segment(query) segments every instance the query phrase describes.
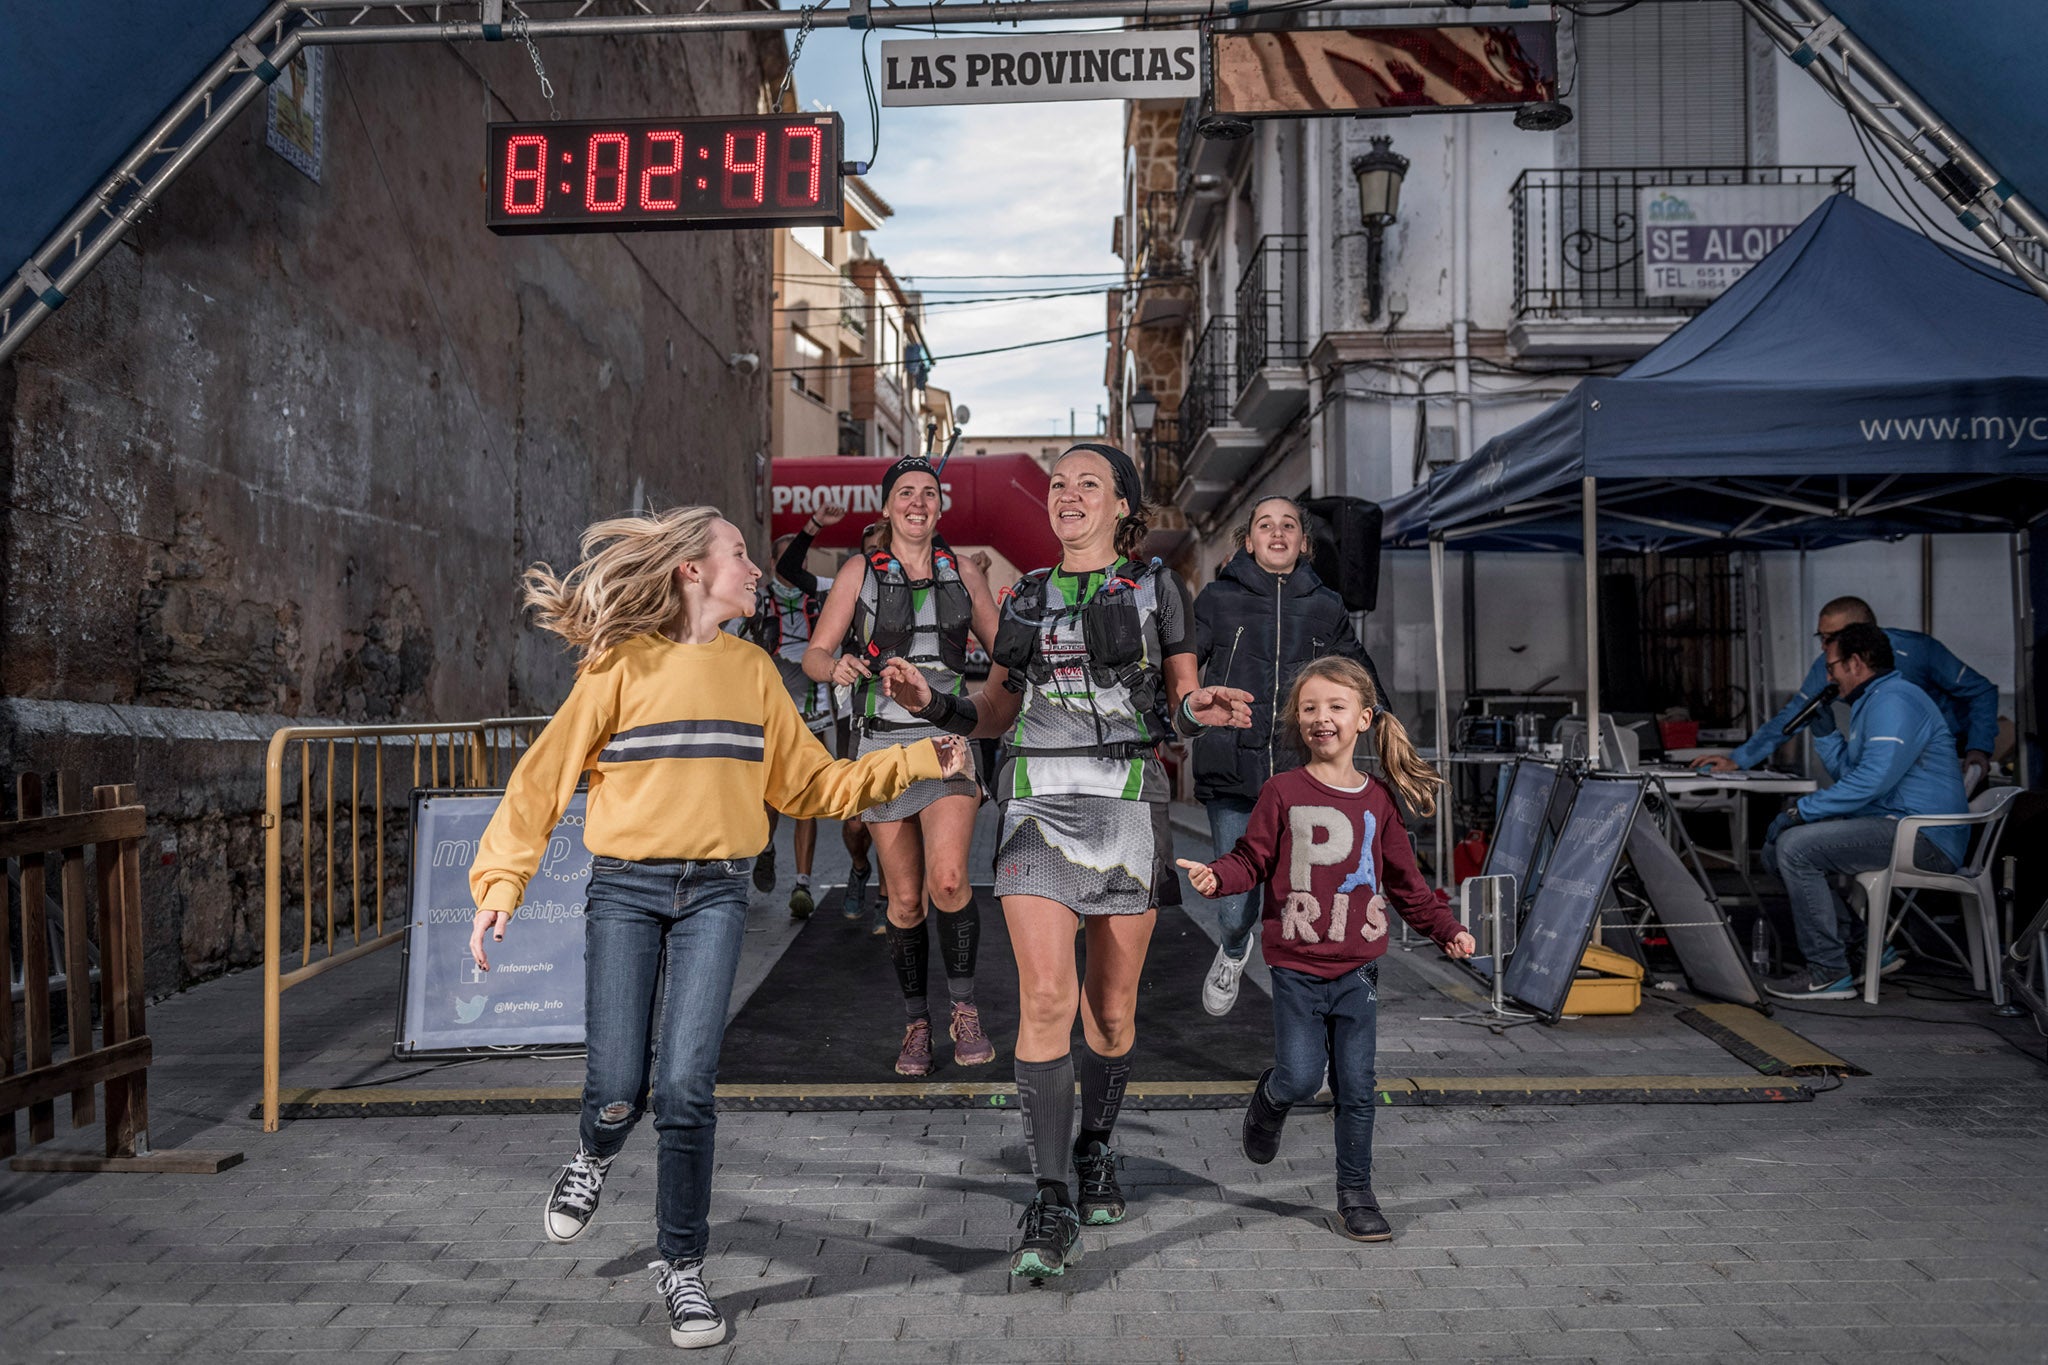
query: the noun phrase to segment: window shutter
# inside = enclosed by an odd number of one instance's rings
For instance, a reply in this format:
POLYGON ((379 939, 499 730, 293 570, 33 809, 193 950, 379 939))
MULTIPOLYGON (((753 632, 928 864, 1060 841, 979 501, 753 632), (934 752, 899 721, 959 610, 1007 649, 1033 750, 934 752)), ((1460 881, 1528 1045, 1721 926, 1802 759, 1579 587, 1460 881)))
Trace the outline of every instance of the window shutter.
POLYGON ((1748 108, 1744 19, 1735 3, 1648 4, 1606 17, 1579 19, 1575 29, 1579 69, 1573 101, 1578 107, 1580 165, 1587 167, 1744 166, 1748 159, 1748 108))

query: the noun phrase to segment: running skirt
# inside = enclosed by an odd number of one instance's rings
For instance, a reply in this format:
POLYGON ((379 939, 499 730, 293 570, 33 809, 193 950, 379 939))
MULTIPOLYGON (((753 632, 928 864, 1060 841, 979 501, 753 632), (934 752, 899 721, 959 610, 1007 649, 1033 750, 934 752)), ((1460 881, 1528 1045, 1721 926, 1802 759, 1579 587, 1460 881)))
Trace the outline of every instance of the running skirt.
POLYGON ((1082 916, 1138 914, 1156 906, 1178 906, 1181 902, 1166 803, 1081 795, 1060 794, 1014 798, 1002 804, 1001 840, 996 857, 995 895, 1032 895, 1054 900, 1082 916))
MULTIPOLYGON (((916 780, 901 794, 892 800, 872 806, 862 812, 861 819, 868 824, 908 820, 943 797, 963 795, 980 799, 981 789, 975 770, 976 758, 975 747, 969 744, 969 770, 951 778, 916 780)), ((859 747, 861 756, 900 743, 915 742, 918 736, 905 737, 883 732, 864 736, 859 747)))

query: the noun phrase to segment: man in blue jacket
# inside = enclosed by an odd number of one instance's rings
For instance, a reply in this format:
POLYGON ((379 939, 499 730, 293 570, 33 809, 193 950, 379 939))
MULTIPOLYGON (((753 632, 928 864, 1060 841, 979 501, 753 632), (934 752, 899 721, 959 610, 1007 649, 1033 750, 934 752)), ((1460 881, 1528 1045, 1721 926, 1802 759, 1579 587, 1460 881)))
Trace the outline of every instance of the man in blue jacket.
MULTIPOLYGON (((1889 864, 1899 817, 1964 813, 1967 806, 1951 733, 1936 704, 1897 667, 1888 633, 1865 621, 1845 625, 1826 645, 1825 676, 1851 705, 1852 724, 1846 738, 1837 732, 1831 712, 1823 707, 1815 716, 1816 749, 1834 785, 1801 797, 1774 822, 1762 856, 1786 886, 1797 940, 1808 965, 1804 972, 1766 988, 1786 999, 1850 999, 1857 994, 1844 942, 1854 937, 1857 925, 1829 881, 1830 874, 1853 875, 1889 864)), ((1931 870, 1952 870, 1964 856, 1967 830, 1952 828, 1921 832, 1915 844, 1915 865, 1931 870)), ((1890 970, 1899 960, 1887 946, 1881 970, 1890 970)))
MULTIPOLYGON (((1988 776, 1998 731, 1998 694, 1996 685, 1958 659, 1940 641, 1919 632, 1884 627, 1898 672, 1935 702, 1951 732, 1964 740, 1963 766, 1988 776)), ((1816 658, 1798 692, 1782 710, 1728 756, 1705 760, 1702 765, 1718 772, 1753 768, 1765 761, 1786 740, 1785 726, 1827 684, 1825 658, 1816 658)), ((1876 624, 1873 611, 1862 598, 1841 596, 1828 602, 1819 613, 1817 633, 1823 647, 1850 623, 1876 624)))

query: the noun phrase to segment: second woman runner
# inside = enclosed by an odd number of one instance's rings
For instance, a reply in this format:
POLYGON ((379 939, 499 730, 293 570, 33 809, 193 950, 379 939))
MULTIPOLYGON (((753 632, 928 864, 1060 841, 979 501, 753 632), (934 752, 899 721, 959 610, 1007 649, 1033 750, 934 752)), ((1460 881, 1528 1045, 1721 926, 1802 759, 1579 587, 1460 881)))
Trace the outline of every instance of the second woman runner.
MULTIPOLYGON (((922 455, 895 461, 881 481, 881 517, 888 530, 886 546, 845 564, 820 614, 803 665, 809 678, 852 686, 859 754, 943 732, 898 704, 880 679, 885 665, 898 658, 913 665, 931 690, 947 695, 963 690, 968 632, 992 648, 997 616, 984 574, 973 562, 955 557, 937 536, 942 497, 938 474, 922 455), (849 635, 853 647, 835 657, 831 646, 849 635)), ((865 812, 888 897, 887 936, 908 1019, 894 1070, 902 1075, 924 1076, 933 1070, 932 1030, 926 993, 930 951, 926 904, 935 909, 949 999, 949 1032, 957 1065, 984 1065, 997 1055, 981 1024, 973 990, 980 925, 966 864, 981 792, 972 772, 946 781, 921 781, 896 799, 865 812)))

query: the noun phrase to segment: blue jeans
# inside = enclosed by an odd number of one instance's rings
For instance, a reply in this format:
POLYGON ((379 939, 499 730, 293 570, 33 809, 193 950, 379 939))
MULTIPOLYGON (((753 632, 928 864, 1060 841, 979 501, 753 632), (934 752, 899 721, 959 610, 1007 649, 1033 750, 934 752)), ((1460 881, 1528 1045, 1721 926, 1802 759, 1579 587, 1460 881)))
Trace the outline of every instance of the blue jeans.
MULTIPOLYGON (((1849 950, 1863 941, 1863 922, 1846 908, 1830 881, 1830 874, 1851 875, 1883 868, 1890 863, 1898 821, 1881 816, 1826 820, 1791 826, 1762 849, 1763 864, 1785 884, 1797 941, 1813 981, 1826 984, 1850 975, 1849 950)), ((1953 862, 1922 833, 1915 843, 1915 865, 1927 870, 1952 871, 1953 862)))
POLYGON ((1328 980, 1284 967, 1271 967, 1276 1065, 1266 1089, 1270 1102, 1285 1107, 1310 1101, 1319 1090, 1326 1064, 1335 1101, 1338 1190, 1370 1191, 1376 1078, 1375 1069, 1378 962, 1373 961, 1328 980))
POLYGON ((657 1243, 660 1256, 669 1261, 701 1258, 707 1249, 716 1121, 714 1088, 725 1019, 744 936, 749 860, 631 862, 601 857, 594 859, 585 918, 587 1065, 579 1134, 583 1151, 599 1157, 615 1156, 642 1115, 650 1087, 658 1145, 657 1243))
MULTIPOLYGON (((1242 898, 1227 898, 1217 904, 1223 952, 1241 962, 1249 952, 1251 934, 1260 922, 1264 891, 1262 887, 1255 887, 1242 898)), ((1218 797, 1205 804, 1218 859, 1228 854, 1247 830, 1254 804, 1235 798, 1218 797)))

